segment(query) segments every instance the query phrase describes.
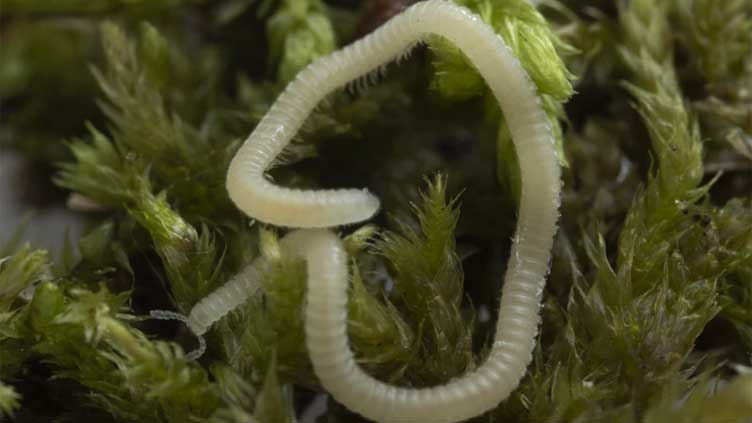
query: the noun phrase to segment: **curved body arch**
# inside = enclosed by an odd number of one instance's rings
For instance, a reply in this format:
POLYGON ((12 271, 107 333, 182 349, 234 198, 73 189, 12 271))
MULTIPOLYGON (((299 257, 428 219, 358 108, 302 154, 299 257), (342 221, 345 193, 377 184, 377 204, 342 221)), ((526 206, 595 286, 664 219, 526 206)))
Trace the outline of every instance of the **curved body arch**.
POLYGON ((298 228, 324 228, 355 223, 369 218, 378 211, 379 200, 367 191, 354 189, 302 191, 277 186, 265 178, 264 172, 290 141, 319 101, 333 91, 389 62, 431 33, 444 37, 461 49, 483 77, 500 105, 515 144, 521 172, 521 187, 518 222, 505 278, 494 342, 486 359, 478 368, 441 386, 426 388, 405 388, 386 384, 366 374, 356 363, 347 337, 347 258, 340 239, 329 230, 307 229, 292 232, 282 240, 284 250, 307 259, 308 281, 305 321, 306 342, 315 371, 324 387, 335 399, 354 411, 372 420, 393 423, 453 423, 476 416, 493 408, 517 387, 531 359, 539 322, 540 299, 549 265, 551 250, 557 225, 560 190, 560 171, 552 133, 533 83, 501 38, 476 15, 464 8, 443 0, 429 0, 414 5, 362 39, 309 65, 286 88, 235 156, 228 171, 227 186, 230 196, 237 206, 252 218, 274 225, 298 228))

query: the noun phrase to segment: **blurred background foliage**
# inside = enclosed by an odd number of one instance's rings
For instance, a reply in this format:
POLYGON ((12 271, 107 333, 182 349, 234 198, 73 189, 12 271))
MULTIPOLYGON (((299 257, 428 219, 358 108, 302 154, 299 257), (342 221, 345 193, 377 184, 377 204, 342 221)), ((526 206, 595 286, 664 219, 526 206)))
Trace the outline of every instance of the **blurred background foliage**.
MULTIPOLYGON (((224 190, 224 173, 233 154, 287 82, 309 62, 363 36, 412 3, 408 0, 4 0, 0 6, 0 149, 20 156, 38 178, 1 181, 10 185, 39 184, 50 204, 63 204, 87 224, 86 234, 55 252, 23 244, 23 223, 4 224, 0 249, 0 421, 221 422, 354 422, 363 420, 322 396, 304 346, 302 312, 306 276, 303 263, 282 254, 277 243, 284 231, 252 222, 234 208, 224 190), (208 351, 197 363, 184 359, 196 340, 179 324, 146 319, 150 309, 184 312, 258 256, 265 258, 261 292, 207 333, 208 351)), ((750 422, 752 413, 752 0, 698 0, 543 0, 456 0, 475 11, 507 41, 536 84, 557 137, 564 177, 561 223, 544 300, 544 313, 534 361, 517 392, 477 422, 750 422)), ((433 36, 376 83, 335 93, 310 117, 272 176, 283 185, 301 187, 367 187, 381 197, 384 210, 367 226, 340 229, 351 257, 350 338, 360 363, 374 376, 404 386, 429 386, 445 382, 480 363, 490 339, 511 236, 520 181, 514 149, 502 115, 479 76, 455 47, 433 36)))

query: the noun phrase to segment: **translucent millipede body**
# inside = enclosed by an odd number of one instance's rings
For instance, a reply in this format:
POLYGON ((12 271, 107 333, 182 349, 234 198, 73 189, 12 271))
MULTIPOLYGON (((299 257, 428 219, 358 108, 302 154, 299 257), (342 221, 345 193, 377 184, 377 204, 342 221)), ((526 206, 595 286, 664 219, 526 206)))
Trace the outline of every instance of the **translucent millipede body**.
POLYGON ((257 259, 249 265, 218 289, 194 305, 187 318, 187 324, 193 333, 199 336, 203 335, 212 325, 237 307, 245 302, 260 289, 259 274, 259 268, 263 259, 257 259))
MULTIPOLYGON (((531 359, 539 321, 540 299, 549 265, 550 254, 557 225, 560 190, 560 172, 553 135, 534 85, 503 40, 475 14, 448 1, 428 0, 414 5, 362 39, 309 65, 285 89, 233 159, 227 178, 228 193, 237 206, 252 218, 274 225, 305 229, 290 232, 281 242, 284 251, 306 259, 308 280, 305 317, 306 344, 316 373, 325 389, 338 401, 359 414, 379 422, 451 423, 469 419, 493 408, 517 387, 531 359), (478 368, 443 385, 429 388, 404 388, 382 382, 365 373, 354 360, 347 334, 347 256, 338 236, 325 228, 355 223, 369 218, 379 210, 379 200, 367 191, 352 189, 302 191, 278 186, 265 177, 266 170, 287 145, 316 105, 330 93, 390 62, 431 33, 446 38, 460 49, 483 77, 501 107, 516 147, 521 175, 519 215, 503 289, 493 344, 485 360, 478 368)), ((255 289, 250 277, 234 280, 198 304, 188 319, 194 330, 205 331, 211 323, 245 300, 255 289)))

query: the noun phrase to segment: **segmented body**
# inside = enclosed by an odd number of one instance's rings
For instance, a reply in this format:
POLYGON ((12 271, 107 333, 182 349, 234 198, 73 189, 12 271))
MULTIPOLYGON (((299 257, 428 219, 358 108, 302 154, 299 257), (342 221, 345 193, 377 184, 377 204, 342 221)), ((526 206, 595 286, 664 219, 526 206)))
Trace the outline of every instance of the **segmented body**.
MULTIPOLYGON (((430 34, 443 36, 460 48, 483 77, 501 107, 516 147, 521 173, 519 216, 503 289, 494 342, 485 360, 477 369, 440 386, 416 389, 394 386, 375 379, 363 371, 354 360, 347 336, 347 257, 340 240, 331 230, 305 229, 292 232, 282 240, 283 251, 306 259, 308 268, 305 321, 306 343, 316 373, 325 389, 340 403, 370 419, 382 422, 420 422, 443 423, 458 422, 478 415, 494 407, 516 388, 530 362, 539 320, 540 301, 557 224, 560 189, 560 172, 552 134, 534 85, 502 39, 476 15, 464 8, 444 0, 429 0, 412 6, 364 38, 311 64, 290 83, 238 152, 228 171, 227 186, 230 196, 237 206, 251 217, 270 224, 298 228, 326 228, 363 221, 378 211, 379 200, 366 191, 354 189, 302 191, 278 186, 265 178, 264 172, 290 141, 319 101, 335 90, 378 69, 430 34)), ((226 307, 239 304, 248 284, 233 282, 197 305, 195 327, 204 331, 214 318, 227 312, 226 307)))
POLYGON ((194 305, 187 318, 187 325, 196 336, 202 336, 211 326, 240 305, 244 303, 260 289, 259 271, 263 258, 255 260, 222 286, 194 305))

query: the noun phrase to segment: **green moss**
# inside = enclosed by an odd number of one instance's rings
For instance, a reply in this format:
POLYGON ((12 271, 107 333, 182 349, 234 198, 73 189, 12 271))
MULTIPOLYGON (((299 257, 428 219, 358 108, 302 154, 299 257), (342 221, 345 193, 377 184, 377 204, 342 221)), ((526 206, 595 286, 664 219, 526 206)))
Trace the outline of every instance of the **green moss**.
POLYGON ((0 416, 12 416, 13 411, 19 407, 19 401, 20 397, 13 387, 2 384, 0 384, 0 416))
POLYGON ((269 39, 269 50, 270 58, 269 63, 277 64, 277 77, 280 82, 287 83, 301 70, 316 58, 331 52, 335 49, 336 44, 334 31, 327 15, 326 8, 322 2, 317 0, 284 0, 282 5, 269 19, 267 25, 267 35, 269 39))
POLYGON ((0 264, 0 312, 7 312, 23 291, 38 282, 52 278, 48 254, 43 250, 33 250, 28 246, 26 246, 8 258, 4 258, 0 264))
POLYGON ((472 363, 471 334, 471 321, 466 320, 461 308, 463 297, 463 275, 455 245, 454 233, 459 213, 456 208, 456 200, 446 201, 446 178, 439 176, 429 184, 421 205, 417 210, 418 231, 407 222, 399 222, 399 232, 390 231, 383 234, 377 248, 387 261, 394 279, 394 299, 398 307, 405 311, 417 339, 416 352, 418 368, 414 369, 416 379, 427 384, 435 384, 462 373, 472 363))
MULTIPOLYGON (((396 2, 281 0, 43 2, 6 0, 3 4, 3 53, 0 58, 0 99, 4 103, 0 142, 34 160, 37 168, 60 167, 54 181, 73 196, 69 204, 86 203, 91 228, 61 266, 49 260, 58 253, 24 247, 12 236, 0 250, 0 417, 28 421, 81 421, 84 415, 108 422, 291 422, 319 387, 304 346, 303 313, 307 277, 304 263, 279 249, 280 232, 248 221, 227 198, 223 181, 230 158, 288 80, 311 61, 340 47, 388 17, 396 2), (261 258, 261 291, 208 332, 208 351, 199 362, 187 362, 182 348, 195 342, 184 328, 147 321, 140 315, 157 308, 188 312, 192 305, 257 258, 261 258)), ((524 0, 461 0, 504 38, 536 84, 558 142, 564 177, 561 223, 544 298, 541 332, 530 371, 512 396, 477 422, 744 422, 751 416, 748 368, 752 345, 752 209, 750 160, 751 9, 746 1, 596 2, 585 0, 546 1, 536 8, 524 0)), ((480 77, 456 48, 434 37, 426 50, 420 49, 375 87, 356 93, 336 92, 314 112, 271 176, 282 185, 298 187, 367 186, 382 198, 384 212, 366 226, 340 229, 350 258, 349 337, 358 362, 377 378, 404 386, 430 386, 449 380, 478 364, 492 334, 496 303, 516 217, 514 207, 520 184, 515 152, 503 118, 480 77)), ((362 420, 331 401, 322 421, 348 423, 362 420)))

